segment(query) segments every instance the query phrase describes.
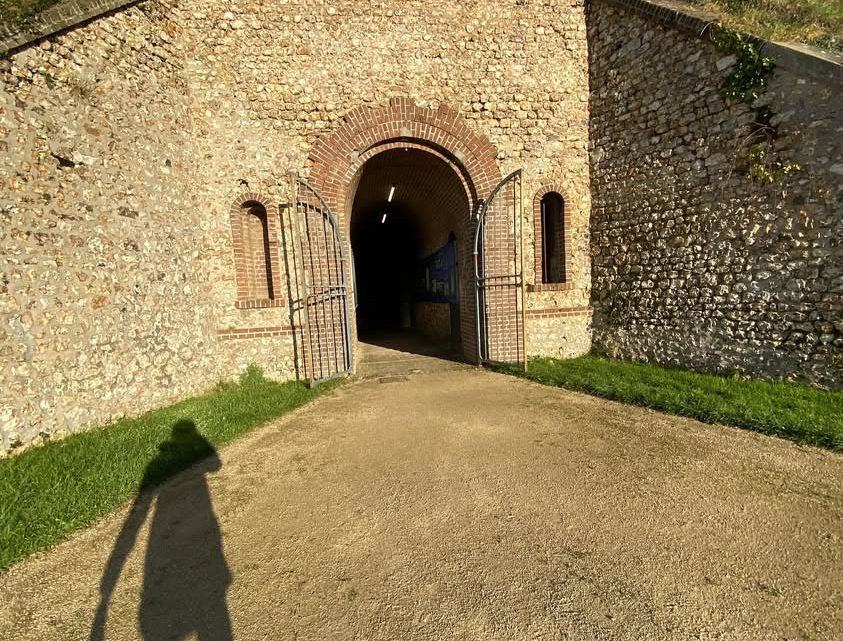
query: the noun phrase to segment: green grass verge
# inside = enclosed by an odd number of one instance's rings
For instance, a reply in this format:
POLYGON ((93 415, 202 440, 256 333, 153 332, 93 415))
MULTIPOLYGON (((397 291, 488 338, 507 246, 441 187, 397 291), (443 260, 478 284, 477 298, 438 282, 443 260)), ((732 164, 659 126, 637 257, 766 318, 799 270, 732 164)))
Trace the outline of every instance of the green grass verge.
POLYGON ((251 368, 238 383, 222 384, 210 393, 131 419, 122 420, 103 428, 75 435, 0 461, 0 569, 4 569, 30 554, 51 547, 73 532, 93 523, 135 495, 140 487, 159 483, 199 461, 217 448, 256 427, 309 401, 326 388, 311 389, 298 382, 280 383, 268 380, 257 369, 251 368), (194 424, 200 436, 172 447, 173 426, 186 423, 194 424))
POLYGON ((640 363, 628 362, 590 355, 570 360, 543 358, 530 359, 527 373, 513 367, 501 367, 497 369, 529 378, 546 384, 589 393, 608 399, 651 408, 711 423, 725 424, 788 438, 800 442, 839 450, 843 448, 843 392, 828 392, 804 385, 780 382, 754 381, 716 376, 640 363))
POLYGON ((750 33, 769 40, 801 42, 835 51, 843 51, 843 2, 839 0, 686 0, 691 4, 701 7, 718 17, 725 26, 736 30, 750 33))

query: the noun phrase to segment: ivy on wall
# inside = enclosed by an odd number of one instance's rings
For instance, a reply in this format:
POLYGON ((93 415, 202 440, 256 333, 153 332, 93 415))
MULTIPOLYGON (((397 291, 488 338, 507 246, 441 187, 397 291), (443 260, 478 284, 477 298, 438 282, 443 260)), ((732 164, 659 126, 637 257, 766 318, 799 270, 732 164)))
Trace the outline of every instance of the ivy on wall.
POLYGON ((753 107, 766 89, 775 68, 775 60, 761 54, 756 39, 718 24, 712 31, 711 39, 717 49, 727 56, 734 56, 735 60, 721 84, 721 91, 725 98, 743 102, 754 108, 754 117, 749 134, 738 151, 740 162, 746 166, 746 173, 751 181, 769 185, 776 183, 786 176, 800 170, 800 165, 783 160, 775 150, 777 130, 771 123, 773 114, 767 106, 753 107))
POLYGON ((800 170, 801 166, 797 163, 786 162, 781 160, 772 149, 772 143, 768 140, 754 144, 749 147, 747 156, 748 164, 748 174, 751 180, 764 184, 773 184, 778 182, 786 176, 800 170))
POLYGON ((734 55, 736 60, 730 71, 729 75, 724 79, 721 89, 726 97, 742 101, 751 104, 756 101, 766 87, 775 67, 774 59, 762 55, 754 41, 749 36, 719 25, 712 32, 712 41, 719 50, 727 55, 734 55))

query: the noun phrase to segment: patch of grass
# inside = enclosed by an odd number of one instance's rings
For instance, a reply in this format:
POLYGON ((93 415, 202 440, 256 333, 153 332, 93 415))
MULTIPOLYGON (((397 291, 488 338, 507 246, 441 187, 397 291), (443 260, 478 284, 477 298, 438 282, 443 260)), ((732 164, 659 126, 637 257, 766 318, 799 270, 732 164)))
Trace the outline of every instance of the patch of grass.
POLYGON ((799 442, 838 450, 843 449, 843 392, 831 392, 793 383, 757 381, 723 377, 641 363, 628 362, 590 355, 570 360, 539 358, 530 360, 527 374, 513 367, 499 367, 499 369, 547 384, 588 393, 608 399, 651 408, 711 423, 725 424, 783 437, 799 442))
POLYGON ((843 3, 839 0, 685 0, 691 4, 700 7, 717 16, 724 26, 750 33, 769 40, 792 41, 813 45, 834 51, 843 51, 843 3))
POLYGON ((312 399, 330 386, 311 389, 298 382, 279 383, 266 379, 258 369, 250 368, 238 383, 222 384, 210 393, 131 419, 122 420, 103 428, 69 437, 0 461, 0 569, 4 569, 30 554, 51 547, 75 531, 93 523, 135 495, 143 480, 147 486, 160 483, 209 455, 208 445, 217 448, 256 427, 288 412, 312 399), (203 438, 204 447, 169 448, 162 457, 160 447, 169 441, 173 427, 183 423, 192 423, 203 438), (146 470, 153 460, 155 470, 146 470))
POLYGON ((0 24, 13 25, 20 25, 33 16, 45 10, 61 1, 62 0, 0 0, 0 24))

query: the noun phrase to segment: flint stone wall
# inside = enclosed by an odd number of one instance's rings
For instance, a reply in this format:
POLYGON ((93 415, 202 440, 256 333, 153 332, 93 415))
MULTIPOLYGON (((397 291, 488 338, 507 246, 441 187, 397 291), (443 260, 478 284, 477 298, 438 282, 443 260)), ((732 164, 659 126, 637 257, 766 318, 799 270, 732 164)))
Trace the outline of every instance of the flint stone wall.
MULTIPOLYGON (((181 4, 188 32, 188 62, 198 125, 200 155, 214 159, 202 168, 200 201, 214 222, 220 219, 213 211, 237 193, 236 177, 243 177, 260 190, 271 189, 288 170, 308 170, 308 155, 317 138, 336 129, 347 111, 360 105, 387 106, 392 99, 408 97, 421 107, 436 108, 443 103, 457 111, 471 129, 488 138, 497 149, 502 175, 523 167, 526 282, 534 282, 532 198, 546 184, 563 187, 573 210, 571 251, 572 273, 569 290, 527 294, 528 308, 571 308, 589 304, 590 260, 588 249, 589 182, 588 167, 588 83, 585 21, 583 0, 479 1, 440 4, 416 0, 396 4, 347 0, 317 4, 304 0, 281 4, 247 0, 234 0, 227 5, 189 0, 181 4)), ((532 345, 542 353, 554 353, 565 338, 560 332, 546 334, 532 345)), ((580 351, 587 351, 589 343, 580 341, 580 351)), ((287 201, 290 195, 283 191, 277 198, 287 201)), ((585 329, 587 317, 578 319, 585 329)), ((346 232, 349 220, 341 220, 346 232)))
POLYGON ((281 330, 284 314, 260 323, 278 328, 275 334, 258 334, 246 341, 236 334, 219 334, 230 327, 211 305, 216 272, 233 279, 232 255, 215 254, 207 213, 197 206, 194 187, 203 159, 196 156, 196 128, 185 67, 184 33, 170 3, 153 0, 119 11, 21 49, 0 62, 0 400, 0 452, 127 415, 132 415, 204 391, 222 379, 233 378, 252 361, 280 379, 292 372, 291 338, 281 330))
MULTIPOLYGON (((310 152, 317 138, 336 129, 346 113, 361 105, 386 106, 395 98, 408 98, 423 108, 446 104, 496 146, 502 173, 523 167, 525 203, 545 184, 561 185, 577 208, 571 251, 574 269, 570 290, 529 295, 528 307, 565 309, 585 304, 589 295, 588 77, 584 7, 581 0, 483 1, 438 4, 420 0, 399 3, 230 0, 149 0, 120 8, 116 2, 75 0, 80 8, 101 6, 111 12, 55 34, 45 20, 35 43, 2 38, 16 48, 0 65, 0 206, 1 280, 0 285, 0 453, 54 434, 79 430, 125 414, 134 414, 202 391, 254 362, 276 379, 294 376, 289 299, 261 307, 237 306, 231 208, 257 194, 283 229, 291 198, 288 171, 307 171, 310 152)), ((525 229, 532 230, 531 209, 525 204, 525 229)), ((577 336, 586 335, 587 317, 581 317, 577 336)))
POLYGON ((720 87, 734 60, 699 34, 700 21, 689 20, 688 31, 639 10, 645 3, 604 1, 589 4, 591 103, 591 238, 595 348, 615 356, 713 372, 740 372, 759 377, 799 379, 834 388, 843 388, 843 113, 840 65, 771 45, 769 53, 789 54, 788 65, 776 68, 766 92, 754 106, 722 97, 720 87), (783 163, 797 163, 802 169, 764 186, 747 178, 746 143, 758 107, 768 105, 776 133, 774 149, 783 163))

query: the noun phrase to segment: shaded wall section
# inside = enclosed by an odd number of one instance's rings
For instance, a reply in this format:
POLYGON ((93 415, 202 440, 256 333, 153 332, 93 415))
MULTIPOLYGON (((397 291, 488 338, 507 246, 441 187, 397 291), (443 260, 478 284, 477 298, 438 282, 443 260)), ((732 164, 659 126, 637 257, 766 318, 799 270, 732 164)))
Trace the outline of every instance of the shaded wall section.
POLYGON ((724 98, 719 87, 735 61, 699 34, 701 22, 690 20, 686 31, 648 3, 601 0, 590 3, 587 29, 590 47, 592 200, 591 232, 595 347, 612 355, 716 372, 740 371, 754 376, 795 378, 838 388, 843 385, 843 164, 840 66, 799 56, 776 68, 766 92, 754 105, 724 98), (766 184, 749 179, 748 141, 756 123, 766 118, 773 136, 766 161, 800 165, 798 170, 766 184), (818 65, 827 72, 808 73, 818 65))

